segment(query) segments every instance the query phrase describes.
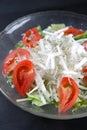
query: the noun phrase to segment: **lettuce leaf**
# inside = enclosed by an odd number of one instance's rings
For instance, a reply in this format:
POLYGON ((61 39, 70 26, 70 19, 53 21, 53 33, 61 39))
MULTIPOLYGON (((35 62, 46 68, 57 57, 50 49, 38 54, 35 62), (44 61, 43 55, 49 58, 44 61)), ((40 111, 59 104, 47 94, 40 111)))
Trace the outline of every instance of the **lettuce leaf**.
POLYGON ((52 32, 54 32, 60 29, 65 28, 65 24, 50 24, 52 25, 48 26, 47 31, 52 32))
POLYGON ((73 111, 75 111, 79 109, 80 108, 87 107, 87 100, 84 99, 80 97, 78 97, 76 104, 75 102, 73 109, 74 107, 73 111))
POLYGON ((27 93, 27 99, 32 101, 32 104, 39 106, 43 106, 43 104, 39 95, 37 92, 33 92, 32 94, 27 93))

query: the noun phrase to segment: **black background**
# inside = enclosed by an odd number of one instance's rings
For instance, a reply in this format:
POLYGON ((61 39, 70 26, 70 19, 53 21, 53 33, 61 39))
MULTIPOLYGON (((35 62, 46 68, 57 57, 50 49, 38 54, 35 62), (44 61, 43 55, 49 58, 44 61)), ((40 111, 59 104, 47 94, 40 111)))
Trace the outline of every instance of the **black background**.
MULTIPOLYGON (((57 120, 47 119, 35 116, 22 110, 15 106, 5 98, 1 92, 0 93, 0 130, 49 130, 75 130, 73 129, 80 130, 87 130, 87 117, 79 119, 69 120, 57 120)), ((71 11, 87 15, 87 4, 86 0, 72 0, 74 1, 68 0, 12 0, 0 0, 0 31, 2 31, 9 23, 18 18, 21 17, 30 13, 47 10, 62 10, 71 11)))

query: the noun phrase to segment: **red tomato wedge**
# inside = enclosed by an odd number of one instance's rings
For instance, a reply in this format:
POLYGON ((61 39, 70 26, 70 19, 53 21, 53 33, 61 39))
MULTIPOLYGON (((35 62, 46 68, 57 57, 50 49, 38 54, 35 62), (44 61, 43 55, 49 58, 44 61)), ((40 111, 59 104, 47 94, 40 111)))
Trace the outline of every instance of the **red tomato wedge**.
POLYGON ((35 75, 34 66, 32 62, 28 60, 24 60, 24 61, 19 62, 14 69, 13 74, 13 83, 18 92, 23 96, 26 96, 26 93, 29 92, 30 88, 31 88, 33 83, 35 79, 35 75))
POLYGON ((33 48, 38 45, 37 42, 38 41, 43 37, 39 34, 39 33, 38 29, 35 27, 31 29, 30 29, 27 31, 25 33, 22 39, 23 42, 25 46, 27 46, 31 48, 33 48))
POLYGON ((78 86, 74 80, 75 79, 73 79, 69 77, 63 77, 60 83, 58 90, 60 100, 59 107, 59 112, 65 112, 71 108, 73 106, 76 101, 78 97, 79 91, 78 86))
POLYGON ((84 86, 87 87, 87 66, 84 66, 82 70, 82 73, 84 77, 83 77, 82 81, 84 86))
POLYGON ((81 34, 85 32, 83 30, 72 27, 71 27, 69 28, 68 29, 64 31, 64 35, 73 34, 73 36, 76 36, 81 34))
POLYGON ((18 50, 14 50, 10 53, 8 55, 5 59, 2 66, 2 72, 4 76, 6 76, 10 73, 9 72, 13 71, 13 70, 18 63, 19 62, 30 57, 30 55, 29 51, 28 51, 24 49, 16 49, 18 50))

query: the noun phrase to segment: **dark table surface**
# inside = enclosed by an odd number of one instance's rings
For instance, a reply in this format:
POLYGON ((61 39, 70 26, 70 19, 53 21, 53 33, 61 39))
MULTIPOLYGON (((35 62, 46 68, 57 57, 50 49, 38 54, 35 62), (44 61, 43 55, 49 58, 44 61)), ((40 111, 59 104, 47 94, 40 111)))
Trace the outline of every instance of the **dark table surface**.
MULTIPOLYGON (((38 130, 72 130, 77 129, 82 130, 87 130, 87 117, 79 119, 69 120, 63 121, 65 120, 57 120, 47 119, 35 116, 22 110, 14 105, 4 97, 2 93, 0 91, 0 130, 38 130)), ((24 0, 26 1, 18 0, 13 0, 15 1, 9 0, 0 0, 0 31, 2 31, 9 23, 18 18, 28 14, 31 13, 44 10, 51 10, 55 9, 60 10, 64 10, 71 11, 87 15, 87 4, 86 0, 77 0, 73 1, 67 0, 44 0, 44 2, 40 0, 24 0)))

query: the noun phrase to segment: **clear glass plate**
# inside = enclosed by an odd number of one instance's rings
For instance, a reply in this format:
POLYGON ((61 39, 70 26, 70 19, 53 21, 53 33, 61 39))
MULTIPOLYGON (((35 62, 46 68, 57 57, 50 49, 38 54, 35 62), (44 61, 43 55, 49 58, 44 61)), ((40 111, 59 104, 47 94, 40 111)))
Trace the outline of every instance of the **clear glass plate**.
POLYGON ((67 25, 71 25, 78 28, 82 29, 87 30, 87 16, 70 12, 64 11, 42 11, 44 12, 39 12, 31 14, 28 15, 23 17, 16 20, 10 24, 1 32, 0 37, 0 89, 3 94, 15 105, 19 107, 25 111, 26 111, 35 115, 47 118, 54 119, 62 119, 60 120, 79 118, 87 116, 87 108, 80 109, 77 111, 73 113, 72 112, 71 110, 67 112, 62 114, 58 113, 58 112, 57 108, 52 105, 48 105, 43 107, 38 107, 31 104, 32 103, 28 101, 19 103, 16 102, 16 99, 21 98, 19 94, 17 93, 15 89, 10 88, 2 74, 2 64, 3 60, 6 56, 8 54, 9 50, 13 49, 14 47, 18 42, 21 38, 21 34, 27 30, 29 28, 31 28, 38 25, 41 25, 43 29, 52 23, 64 23, 67 25))

